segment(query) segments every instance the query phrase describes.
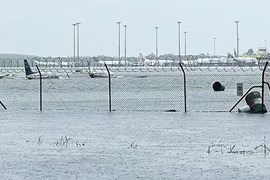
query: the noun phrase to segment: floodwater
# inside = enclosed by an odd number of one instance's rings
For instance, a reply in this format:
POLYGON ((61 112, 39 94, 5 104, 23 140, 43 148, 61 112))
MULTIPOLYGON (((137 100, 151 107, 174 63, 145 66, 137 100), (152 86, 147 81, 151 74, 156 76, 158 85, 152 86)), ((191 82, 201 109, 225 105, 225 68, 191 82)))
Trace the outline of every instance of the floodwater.
POLYGON ((1 162, 0 179, 7 179, 270 179, 269 159, 270 155, 268 149, 270 136, 269 125, 269 114, 245 114, 222 112, 217 113, 193 112, 188 113, 168 112, 104 112, 100 113, 56 111, 52 112, 26 111, 19 112, 3 111, 0 118, 1 126, 0 154, 1 162))
POLYGON ((0 155, 1 162, 0 179, 269 179, 270 173, 269 159, 270 155, 268 147, 270 143, 269 114, 252 114, 232 112, 227 112, 240 97, 236 95, 236 82, 243 82, 245 90, 260 82, 260 72, 241 73, 237 72, 228 74, 187 72, 187 97, 188 113, 183 112, 183 82, 181 72, 176 72, 168 74, 160 72, 154 73, 147 72, 147 77, 141 78, 133 77, 134 73, 112 80, 112 87, 118 87, 112 92, 113 97, 112 106, 115 111, 108 112, 108 98, 107 79, 91 79, 81 75, 71 75, 58 80, 43 81, 44 101, 44 110, 39 112, 39 81, 29 81, 21 76, 11 79, 1 79, 1 101, 7 106, 7 110, 1 109, 0 120, 1 124, 0 155), (224 92, 213 92, 212 83, 217 80, 226 86, 224 92), (178 112, 164 112, 168 109, 176 109, 178 112))

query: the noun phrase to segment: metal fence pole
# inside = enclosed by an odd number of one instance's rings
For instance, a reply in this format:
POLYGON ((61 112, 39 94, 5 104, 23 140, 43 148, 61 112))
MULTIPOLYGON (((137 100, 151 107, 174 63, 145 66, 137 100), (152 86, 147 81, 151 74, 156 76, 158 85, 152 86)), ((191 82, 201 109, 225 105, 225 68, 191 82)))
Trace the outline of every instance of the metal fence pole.
POLYGON ((262 77, 262 109, 264 109, 264 89, 265 79, 264 81, 265 77, 265 74, 266 68, 268 65, 268 61, 267 61, 263 70, 262 77))
POLYGON ((2 108, 7 109, 4 104, 0 101, 0 104, 4 107, 2 108))
POLYGON ((180 66, 184 76, 184 102, 185 112, 187 112, 187 108, 186 99, 186 75, 184 70, 180 62, 179 64, 180 66))
POLYGON ((104 64, 108 73, 109 79, 109 110, 111 113, 111 77, 110 72, 106 64, 107 63, 104 64))
POLYGON ((36 67, 40 76, 40 111, 42 111, 42 75, 40 70, 37 64, 36 67))

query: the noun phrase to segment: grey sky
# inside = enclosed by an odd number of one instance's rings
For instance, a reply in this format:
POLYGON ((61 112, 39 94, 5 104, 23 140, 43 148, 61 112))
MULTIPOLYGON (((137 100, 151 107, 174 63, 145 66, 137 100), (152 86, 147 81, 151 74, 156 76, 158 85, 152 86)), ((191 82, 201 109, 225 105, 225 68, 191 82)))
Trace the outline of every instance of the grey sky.
POLYGON ((73 56, 73 28, 72 23, 81 22, 80 31, 80 54, 83 56, 92 56, 101 55, 118 56, 118 28, 117 21, 121 21, 121 55, 124 55, 124 30, 123 25, 127 24, 127 52, 128 56, 136 56, 141 52, 145 55, 155 52, 155 26, 159 26, 159 54, 170 53, 178 54, 178 36, 177 21, 182 21, 181 28, 181 52, 184 53, 184 31, 187 31, 187 54, 193 54, 206 53, 213 54, 213 38, 216 37, 216 54, 225 55, 229 52, 233 53, 233 51, 236 46, 236 27, 235 20, 239 20, 240 53, 246 52, 250 48, 256 49, 269 41, 270 26, 268 22, 270 4, 270 0, 152 0, 10 0, 6 1, 2 0, 0 15, 1 22, 0 31, 0 53, 10 53, 27 54, 43 56, 73 56))

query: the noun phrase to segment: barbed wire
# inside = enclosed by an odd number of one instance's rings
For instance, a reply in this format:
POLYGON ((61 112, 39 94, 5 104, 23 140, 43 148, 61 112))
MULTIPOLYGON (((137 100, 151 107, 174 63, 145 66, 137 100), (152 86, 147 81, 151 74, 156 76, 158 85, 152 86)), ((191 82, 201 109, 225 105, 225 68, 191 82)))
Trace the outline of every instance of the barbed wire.
MULTIPOLYGON (((105 62, 112 72, 114 71, 123 72, 135 72, 140 71, 140 72, 181 71, 179 67, 180 62, 186 71, 230 72, 243 71, 243 72, 250 71, 262 71, 265 64, 268 59, 259 59, 251 61, 240 60, 229 58, 220 57, 196 56, 189 55, 185 57, 169 56, 162 56, 156 61, 160 63, 151 64, 151 65, 142 62, 140 58, 132 57, 126 59, 124 58, 119 59, 114 57, 84 57, 80 58, 60 57, 53 58, 51 57, 38 57, 26 58, 26 59, 31 67, 35 67, 35 65, 38 65, 42 71, 49 72, 55 71, 59 73, 74 73, 83 71, 87 72, 89 71, 88 66, 92 67, 94 71, 98 69, 104 69, 105 62)), ((24 72, 24 63, 23 58, 0 58, 0 73, 17 73, 24 72)))

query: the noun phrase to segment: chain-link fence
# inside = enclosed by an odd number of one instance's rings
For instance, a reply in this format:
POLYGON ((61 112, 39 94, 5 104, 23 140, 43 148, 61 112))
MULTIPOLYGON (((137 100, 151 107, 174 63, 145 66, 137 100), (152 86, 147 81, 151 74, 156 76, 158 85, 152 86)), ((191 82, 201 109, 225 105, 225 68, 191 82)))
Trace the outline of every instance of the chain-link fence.
MULTIPOLYGON (((28 58, 27 60, 33 71, 36 71, 36 64, 42 72, 60 75, 59 79, 42 79, 43 106, 43 110, 95 111, 109 111, 109 81, 108 77, 102 78, 91 78, 90 74, 102 76, 107 73, 104 63, 107 64, 112 75, 111 82, 111 100, 112 110, 119 111, 177 111, 184 112, 184 78, 179 62, 183 65, 186 76, 186 99, 188 112, 217 111, 228 111, 242 97, 237 95, 237 83, 243 83, 243 90, 244 94, 251 86, 262 84, 262 71, 265 61, 258 61, 254 63, 242 64, 234 60, 225 60, 220 58, 208 60, 204 62, 197 57, 189 57, 184 60, 176 56, 169 58, 165 61, 156 62, 154 65, 142 64, 139 59, 134 58, 122 59, 120 61, 116 58, 85 58, 78 60, 71 58, 28 58), (225 91, 214 91, 213 86, 214 82, 219 82, 225 87, 225 91)), ((1 87, 0 100, 5 104, 8 109, 21 110, 39 110, 40 100, 40 83, 38 79, 29 80, 26 77, 23 59, 0 59, 1 87)), ((270 107, 269 98, 269 89, 265 87, 265 101, 266 107, 270 107)), ((268 69, 267 69, 265 81, 269 81, 268 69)), ((238 106, 246 105, 244 100, 238 106)), ((255 90, 262 92, 260 88, 255 90)))

